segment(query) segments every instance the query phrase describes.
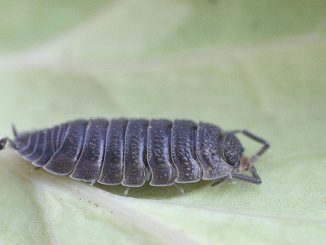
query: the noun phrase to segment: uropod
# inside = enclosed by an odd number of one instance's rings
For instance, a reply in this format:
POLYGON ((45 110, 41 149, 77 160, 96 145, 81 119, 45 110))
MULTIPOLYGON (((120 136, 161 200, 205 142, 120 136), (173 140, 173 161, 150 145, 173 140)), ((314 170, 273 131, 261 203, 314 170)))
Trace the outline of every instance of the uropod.
POLYGON ((4 138, 0 140, 0 150, 4 149, 7 144, 17 151, 22 157, 36 166, 56 175, 68 176, 73 179, 91 183, 99 183, 105 185, 122 185, 128 188, 143 186, 147 180, 151 186, 169 186, 181 183, 194 183, 201 180, 212 181, 212 185, 216 185, 228 179, 236 179, 260 185, 262 182, 254 166, 255 161, 271 146, 267 141, 246 130, 225 131, 215 125, 202 122, 198 123, 188 120, 154 120, 117 118, 110 120, 103 119, 77 120, 68 122, 46 129, 20 133, 13 127, 14 139, 4 138), (240 133, 262 144, 260 150, 251 157, 244 156, 244 149, 236 135, 240 133))

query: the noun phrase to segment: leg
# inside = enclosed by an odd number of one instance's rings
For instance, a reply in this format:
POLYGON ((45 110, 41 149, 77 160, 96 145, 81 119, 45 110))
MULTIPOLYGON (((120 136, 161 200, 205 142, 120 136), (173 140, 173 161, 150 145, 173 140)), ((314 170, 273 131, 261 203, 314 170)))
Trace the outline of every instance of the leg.
POLYGON ((131 188, 127 187, 124 192, 124 196, 127 197, 130 189, 131 188))
POLYGON ((172 186, 175 186, 179 192, 180 192, 184 195, 185 195, 185 191, 184 190, 181 186, 176 183, 172 186))
POLYGON ((225 176, 221 178, 217 179, 213 182, 212 183, 210 186, 213 187, 222 183, 230 177, 229 175, 227 176, 225 176))
POLYGON ((148 181, 149 182, 151 178, 151 174, 150 170, 146 167, 145 166, 145 171, 146 181, 148 181))
POLYGON ((256 184, 262 184, 262 181, 257 172, 255 168, 256 167, 251 166, 249 170, 252 175, 253 176, 249 176, 237 173, 231 173, 231 178, 239 179, 240 180, 251 183, 256 184))
POLYGON ((270 146, 270 144, 265 140, 258 136, 254 134, 249 131, 245 130, 234 130, 236 131, 232 131, 232 133, 241 133, 248 137, 249 138, 257 142, 262 144, 263 145, 259 151, 251 157, 250 158, 248 162, 251 166, 255 161, 257 161, 259 157, 265 153, 270 146))

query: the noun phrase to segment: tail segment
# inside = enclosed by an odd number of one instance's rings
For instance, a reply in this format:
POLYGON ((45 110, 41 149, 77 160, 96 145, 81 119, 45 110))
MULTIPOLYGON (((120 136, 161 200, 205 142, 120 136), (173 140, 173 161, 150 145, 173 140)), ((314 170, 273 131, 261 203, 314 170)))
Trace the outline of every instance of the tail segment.
POLYGON ((9 138, 2 138, 4 139, 0 139, 0 151, 4 149, 7 143, 8 139, 9 138))
MULTIPOLYGON (((17 149, 16 146, 15 142, 12 140, 6 137, 1 139, 0 140, 0 151, 5 149, 5 148, 7 144, 8 142, 9 144, 12 148, 17 149)), ((17 138, 18 134, 18 132, 15 126, 16 125, 12 125, 12 130, 15 138, 17 138)))
POLYGON ((13 123, 12 125, 12 129, 14 137, 17 138, 18 134, 19 134, 17 130, 17 129, 13 123))
POLYGON ((7 144, 9 144, 10 147, 16 150, 17 150, 17 149, 16 145, 14 141, 6 137, 7 138, 4 138, 0 139, 0 151, 5 149, 7 144))

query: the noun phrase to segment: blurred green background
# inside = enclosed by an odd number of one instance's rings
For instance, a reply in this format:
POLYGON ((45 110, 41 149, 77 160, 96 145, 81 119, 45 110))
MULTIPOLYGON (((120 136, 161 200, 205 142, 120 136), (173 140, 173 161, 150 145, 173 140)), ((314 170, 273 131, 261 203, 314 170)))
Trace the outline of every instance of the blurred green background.
MULTIPOLYGON (((0 244, 7 244, 218 244, 322 244, 326 238, 326 142, 325 138, 326 112, 326 1, 262 1, 258 0, 232 1, 217 0, 189 1, 148 0, 96 1, 52 1, 30 0, 14 1, 0 0, 0 136, 11 135, 11 123, 15 123, 19 131, 50 126, 74 118, 107 117, 184 118, 215 123, 226 129, 248 128, 269 140, 273 146, 257 165, 264 185, 256 186, 244 183, 225 183, 212 189, 207 182, 185 186, 186 195, 182 196, 173 188, 146 187, 130 191, 130 197, 122 197, 123 187, 105 188, 75 182, 66 178, 53 176, 41 170, 37 171, 9 149, 0 153, 0 244)), ((250 152, 259 146, 241 138, 250 152)))

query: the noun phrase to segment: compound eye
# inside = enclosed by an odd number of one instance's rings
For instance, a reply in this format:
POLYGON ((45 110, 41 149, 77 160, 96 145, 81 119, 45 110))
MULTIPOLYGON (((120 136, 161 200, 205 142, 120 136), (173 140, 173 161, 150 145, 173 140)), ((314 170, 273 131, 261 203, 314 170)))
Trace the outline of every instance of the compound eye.
POLYGON ((236 137, 234 134, 228 134, 224 137, 222 145, 223 151, 222 150, 224 160, 229 164, 233 166, 237 164, 239 162, 244 150, 240 142, 236 137))

